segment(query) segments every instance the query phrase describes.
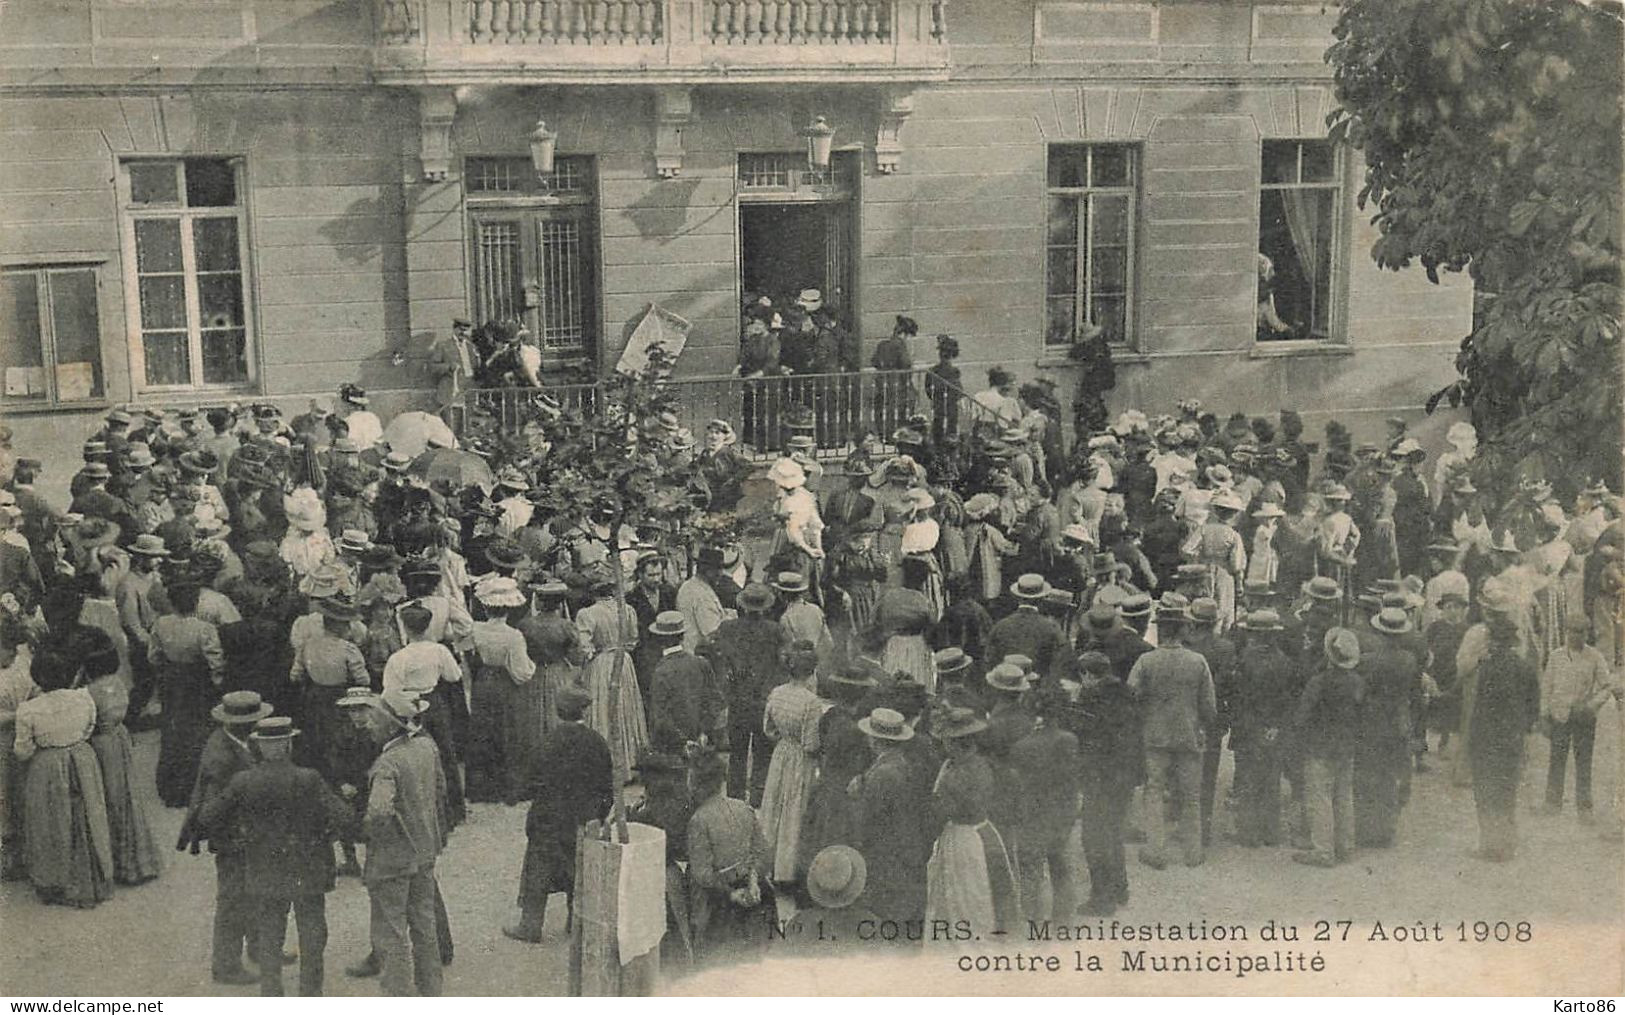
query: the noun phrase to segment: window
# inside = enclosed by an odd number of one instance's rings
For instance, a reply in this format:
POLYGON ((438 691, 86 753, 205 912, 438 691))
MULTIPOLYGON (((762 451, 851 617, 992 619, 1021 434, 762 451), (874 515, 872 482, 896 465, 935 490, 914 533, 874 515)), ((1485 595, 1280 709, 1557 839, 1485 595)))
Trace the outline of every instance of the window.
POLYGON ((240 160, 221 158, 187 158, 183 159, 126 161, 123 165, 127 305, 131 307, 132 356, 137 387, 147 389, 242 386, 251 381, 252 339, 245 272, 247 239, 240 160))
POLYGON ((1268 140, 1263 142, 1259 233, 1257 338, 1261 341, 1300 340, 1326 340, 1332 336, 1336 247, 1333 239, 1340 234, 1342 177, 1338 152, 1330 142, 1315 140, 1268 140))
POLYGON ((93 265, 48 265, 8 268, 0 273, 0 369, 4 382, 3 400, 7 404, 53 405, 95 400, 105 396, 99 320, 97 267, 93 265))
POLYGON ((528 157, 486 157, 466 159, 464 178, 470 205, 474 311, 477 324, 518 321, 537 337, 545 365, 574 364, 592 356, 598 305, 595 238, 594 167, 590 156, 558 156, 552 174, 540 181, 528 157))
POLYGON ((809 169, 807 152, 748 152, 739 154, 737 164, 737 183, 741 193, 751 195, 766 195, 763 200, 827 200, 833 195, 841 196, 854 190, 859 167, 854 152, 833 152, 828 170, 809 169))
POLYGON ((1050 145, 1047 170, 1046 307, 1045 346, 1062 348, 1098 326, 1110 343, 1129 343, 1132 333, 1137 170, 1136 150, 1132 146, 1112 144, 1050 145))

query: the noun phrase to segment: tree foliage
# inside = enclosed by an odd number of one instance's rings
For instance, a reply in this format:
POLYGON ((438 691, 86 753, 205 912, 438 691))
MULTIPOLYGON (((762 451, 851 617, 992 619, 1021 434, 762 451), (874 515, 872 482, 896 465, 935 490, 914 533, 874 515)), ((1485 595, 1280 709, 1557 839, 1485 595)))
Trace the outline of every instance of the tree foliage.
POLYGON ((1347 0, 1325 59, 1334 67, 1338 109, 1329 117, 1333 135, 1364 151, 1367 167, 1359 207, 1373 206, 1381 235, 1370 252, 1379 265, 1397 270, 1418 261, 1434 283, 1440 271, 1467 272, 1475 283, 1481 308, 1456 360, 1459 378, 1429 402, 1468 406, 1484 441, 1480 459, 1485 480, 1505 484, 1520 476, 1548 479, 1561 488, 1592 475, 1618 482, 1621 448, 1620 332, 1621 140, 1621 14, 1618 4, 1573 0, 1347 0))

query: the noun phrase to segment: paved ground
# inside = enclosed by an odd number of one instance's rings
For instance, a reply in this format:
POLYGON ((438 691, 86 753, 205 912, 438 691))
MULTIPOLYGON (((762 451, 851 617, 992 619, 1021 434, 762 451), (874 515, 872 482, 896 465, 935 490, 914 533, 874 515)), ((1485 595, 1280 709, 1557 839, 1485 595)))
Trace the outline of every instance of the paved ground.
MULTIPOLYGON (((1290 980, 1275 976, 1144 979, 1115 974, 1016 980, 956 973, 955 952, 918 959, 923 979, 893 960, 853 956, 842 963, 784 964, 717 972, 666 985, 673 992, 1052 992, 1358 991, 1379 976, 1396 991, 1436 989, 1443 972, 1473 963, 1471 977, 1456 983, 1456 992, 1619 993, 1625 983, 1621 847, 1600 837, 1618 776, 1619 722, 1612 708, 1603 714, 1597 761, 1598 827, 1581 827, 1571 810, 1558 818, 1521 814, 1523 850, 1510 865, 1488 865, 1468 858, 1476 836, 1470 796, 1436 772, 1419 776, 1394 850, 1361 853, 1355 863, 1327 872, 1285 862, 1285 852, 1220 845, 1203 868, 1152 872, 1131 862, 1132 904, 1118 915, 1124 921, 1292 922, 1303 926, 1306 950, 1314 919, 1355 919, 1362 935, 1372 921, 1439 921, 1452 936, 1456 921, 1531 921, 1536 940, 1525 946, 1398 945, 1328 953, 1333 965, 1326 977, 1290 980), (1528 980, 1544 969, 1550 982, 1528 980)), ((125 891, 92 912, 40 906, 25 882, 0 887, 0 993, 11 995, 249 995, 253 988, 219 988, 207 978, 214 869, 208 857, 169 852, 161 880, 125 891)), ((523 842, 523 809, 476 804, 470 822, 457 831, 439 869, 458 947, 444 986, 449 995, 551 995, 565 992, 562 904, 549 913, 548 940, 536 948, 502 938, 498 926, 510 917, 523 842)), ((368 900, 360 881, 344 878, 329 898, 328 993, 370 996, 377 982, 346 979, 340 967, 366 950, 368 900)), ((161 843, 174 843, 180 813, 159 807, 150 781, 157 735, 138 737, 138 762, 148 774, 143 791, 161 843)), ((1544 751, 1531 763, 1527 785, 1544 780, 1544 751)), ((1109 970, 1118 964, 1116 946, 1109 946, 1109 970)))

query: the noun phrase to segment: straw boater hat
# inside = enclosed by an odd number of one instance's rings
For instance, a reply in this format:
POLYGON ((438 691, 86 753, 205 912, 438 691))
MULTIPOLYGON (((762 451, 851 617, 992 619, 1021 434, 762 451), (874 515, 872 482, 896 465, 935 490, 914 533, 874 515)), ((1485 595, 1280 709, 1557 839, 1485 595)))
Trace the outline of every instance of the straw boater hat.
POLYGON ((1010 594, 1019 599, 1032 601, 1041 600, 1047 596, 1051 588, 1050 583, 1040 574, 1029 573, 1020 576, 1010 587, 1010 594))
POLYGON ((816 904, 826 909, 841 909, 849 906, 861 896, 866 885, 866 866, 863 856, 853 847, 845 845, 830 845, 819 851, 813 859, 807 871, 805 885, 807 893, 816 904))
POLYGON ((1269 631, 1279 631, 1284 629, 1279 613, 1272 609, 1259 609, 1247 613, 1237 621, 1236 626, 1244 630, 1256 632, 1269 631))
POLYGON ((878 686, 878 681, 865 670, 854 664, 848 664, 847 666, 829 674, 823 678, 824 682, 846 689, 855 690, 871 689, 878 686))
POLYGON ((144 533, 137 536, 127 548, 128 552, 139 556, 164 558, 170 556, 169 552, 161 538, 154 534, 144 533))
POLYGON ((1214 598, 1204 596, 1196 598, 1190 602, 1188 609, 1189 618, 1194 622, 1200 624, 1214 623, 1219 617, 1219 604, 1214 598))
POLYGON ((951 675, 960 672, 969 668, 973 660, 959 647, 953 646, 937 651, 933 656, 937 673, 939 677, 951 675))
POLYGON ((660 612, 650 625, 648 629, 651 634, 660 637, 682 637, 685 633, 686 627, 683 614, 674 610, 660 612))
POLYGON ((1240 497, 1230 490, 1222 489, 1211 498, 1211 506, 1215 509, 1221 510, 1238 511, 1243 509, 1244 505, 1240 497))
POLYGON ((1404 634, 1413 631, 1414 627, 1407 612, 1402 608, 1396 608, 1385 606, 1375 615, 1369 619, 1372 627, 1381 632, 1389 634, 1404 634))
MULTIPOLYGON (((1061 533, 1062 541, 1069 541, 1078 544, 1092 546, 1094 541, 1087 527, 1081 524, 1072 524, 1064 527, 1061 533)), ((993 507, 997 507, 996 500, 993 507)))
POLYGON ((1279 518, 1285 516, 1286 512, 1276 502, 1270 501, 1264 503, 1256 510, 1252 512, 1252 517, 1262 519, 1279 518))
POLYGON ((413 462, 412 456, 400 451, 390 451, 383 460, 382 465, 386 471, 395 472, 404 472, 413 462))
POLYGON ((857 727, 867 736, 878 739, 894 741, 907 741, 914 737, 914 730, 909 726, 901 713, 887 708, 876 708, 868 716, 857 721, 857 727))
POLYGON ((372 541, 365 531, 356 529, 346 529, 341 532, 336 548, 342 552, 358 554, 363 554, 372 548, 372 541))
POLYGON ((1030 685, 1026 673, 1018 666, 1003 662, 989 669, 984 678, 989 687, 1001 692, 1019 693, 1028 690, 1030 685))
POLYGON ((1327 576, 1317 576, 1305 584, 1304 590, 1309 598, 1321 601, 1336 601, 1341 599, 1343 594, 1342 590, 1335 579, 1327 576))
POLYGON ((147 443, 132 442, 125 453, 124 457, 126 465, 132 468, 139 468, 150 467, 156 463, 156 459, 147 443))
POLYGON ((250 738, 257 741, 290 740, 299 735, 301 731, 294 726, 291 718, 283 716, 270 716, 256 722, 253 730, 250 734, 250 738))
POLYGON ((258 693, 251 691, 233 691, 225 693, 221 698, 220 702, 211 709, 211 717, 216 721, 226 725, 236 725, 253 724, 271 715, 273 711, 272 705, 263 701, 258 693))
POLYGON ((790 459, 779 459, 769 470, 768 477, 774 484, 782 489, 790 490, 805 486, 806 480, 805 472, 799 464, 790 459))
POLYGON ((782 593, 793 594, 805 592, 810 588, 807 578, 799 573, 791 571, 782 571, 777 573, 771 583, 772 588, 782 593))
POLYGON ((1120 615, 1125 618, 1136 618, 1149 615, 1153 608, 1153 602, 1149 594, 1143 592, 1130 595, 1119 606, 1120 615))
POLYGON ((1341 484, 1334 484, 1322 494, 1323 500, 1330 501, 1349 501, 1352 495, 1347 487, 1341 484))

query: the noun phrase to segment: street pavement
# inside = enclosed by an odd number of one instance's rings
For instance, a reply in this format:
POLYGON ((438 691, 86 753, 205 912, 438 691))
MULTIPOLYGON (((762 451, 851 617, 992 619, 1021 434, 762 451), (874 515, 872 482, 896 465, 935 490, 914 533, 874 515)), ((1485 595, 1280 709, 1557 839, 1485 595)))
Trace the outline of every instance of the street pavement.
MULTIPOLYGON (((1572 967, 1567 983, 1576 991, 1619 993, 1624 948, 1621 846, 1602 833, 1617 817, 1611 806, 1619 776, 1620 718, 1612 704, 1600 716, 1596 763, 1597 825, 1581 825, 1571 805, 1558 817, 1535 813, 1546 768, 1545 741, 1534 737, 1520 805, 1521 853, 1508 865, 1487 864, 1469 857, 1477 831, 1469 790, 1451 785, 1440 764, 1417 776, 1394 849, 1359 852, 1353 863, 1328 871, 1291 864, 1286 851, 1217 844, 1204 867, 1153 872, 1130 859, 1131 904, 1116 915, 1123 921, 1293 922, 1308 930, 1316 919, 1370 921, 1443 923, 1451 936, 1457 921, 1530 921, 1536 940, 1529 946, 1395 946, 1400 965, 1383 962, 1383 949, 1332 955, 1332 975, 1298 981, 1200 976, 1158 981, 1112 976, 1046 981, 957 976, 950 956, 927 968, 930 981, 900 974, 901 966, 856 956, 809 965, 716 971, 665 984, 669 992, 1054 992, 1358 991, 1378 975, 1396 991, 1429 989, 1440 963, 1480 963, 1458 992, 1493 992, 1519 985, 1505 980, 1530 963, 1572 967)), ((136 738, 140 791, 167 863, 161 878, 144 886, 118 889, 113 899, 91 911, 40 905, 26 881, 0 885, 0 994, 13 997, 103 996, 250 996, 256 988, 217 986, 208 977, 214 872, 211 857, 173 852, 182 813, 159 806, 152 781, 158 734, 146 731, 136 738)), ((479 803, 454 834, 438 868, 457 946, 443 986, 447 995, 560 995, 567 991, 563 896, 549 908, 546 940, 537 947, 505 939, 499 927, 511 919, 524 841, 524 808, 479 803)), ((371 996, 378 981, 347 978, 342 968, 368 949, 368 899, 361 881, 344 877, 327 899, 329 929, 326 987, 328 995, 371 996)), ((284 971, 286 989, 297 989, 297 969, 284 971)), ((1230 779, 1228 751, 1220 791, 1230 779)))

